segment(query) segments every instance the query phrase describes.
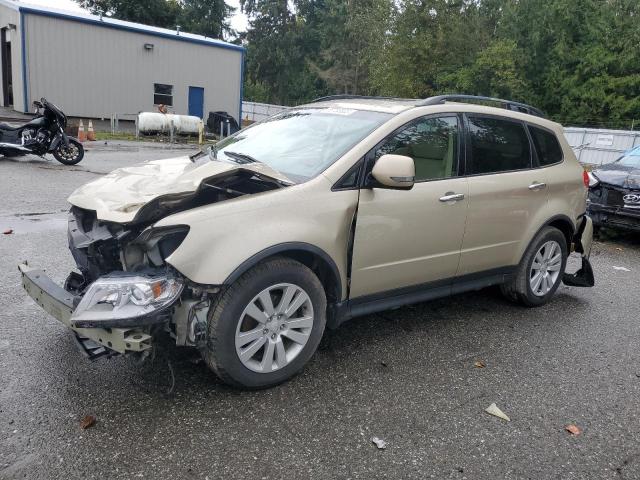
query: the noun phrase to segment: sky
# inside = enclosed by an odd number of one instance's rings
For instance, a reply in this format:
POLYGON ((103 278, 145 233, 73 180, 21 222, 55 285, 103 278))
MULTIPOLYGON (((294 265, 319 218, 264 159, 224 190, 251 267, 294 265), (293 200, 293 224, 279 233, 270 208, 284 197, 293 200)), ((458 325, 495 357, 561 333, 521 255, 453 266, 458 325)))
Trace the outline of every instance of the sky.
MULTIPOLYGON (((22 3, 27 3, 55 8, 63 10, 74 11, 83 11, 74 0, 26 0, 22 3)), ((236 8, 236 13, 231 19, 231 26, 234 30, 241 31, 246 31, 248 22, 246 16, 239 11, 239 0, 225 0, 227 4, 235 8, 236 8)))

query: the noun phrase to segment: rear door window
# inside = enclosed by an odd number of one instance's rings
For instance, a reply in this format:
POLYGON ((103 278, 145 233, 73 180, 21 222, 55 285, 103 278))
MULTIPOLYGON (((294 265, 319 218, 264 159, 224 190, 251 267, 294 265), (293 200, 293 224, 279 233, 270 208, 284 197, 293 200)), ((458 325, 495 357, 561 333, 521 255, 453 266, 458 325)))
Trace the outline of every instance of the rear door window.
POLYGON ((543 129, 529 125, 528 127, 535 147, 540 166, 547 166, 561 162, 563 158, 562 150, 556 136, 552 133, 543 129))
POLYGON ((490 117, 468 116, 470 152, 471 156, 466 173, 470 175, 496 173, 527 169, 532 168, 531 151, 529 140, 523 124, 520 122, 490 117))

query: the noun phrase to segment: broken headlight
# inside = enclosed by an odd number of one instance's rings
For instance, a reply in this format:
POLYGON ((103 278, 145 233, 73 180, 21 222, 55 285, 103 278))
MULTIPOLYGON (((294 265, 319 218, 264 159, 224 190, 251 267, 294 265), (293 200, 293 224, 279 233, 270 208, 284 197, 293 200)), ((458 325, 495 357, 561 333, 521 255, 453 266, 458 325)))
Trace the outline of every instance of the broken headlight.
POLYGON ((71 321, 79 327, 84 322, 96 322, 116 320, 126 320, 149 316, 159 312, 173 304, 181 294, 183 287, 183 282, 176 278, 165 276, 122 275, 114 276, 110 275, 100 278, 90 285, 71 317, 71 321))

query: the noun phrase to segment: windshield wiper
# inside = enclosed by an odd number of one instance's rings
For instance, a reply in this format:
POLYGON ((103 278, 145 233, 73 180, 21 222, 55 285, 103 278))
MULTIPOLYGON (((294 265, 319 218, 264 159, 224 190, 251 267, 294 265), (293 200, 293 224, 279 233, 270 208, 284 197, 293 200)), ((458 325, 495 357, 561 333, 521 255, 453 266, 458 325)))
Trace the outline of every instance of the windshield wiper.
POLYGON ((242 153, 230 151, 222 151, 225 155, 230 157, 237 161, 237 163, 243 164, 256 163, 262 163, 253 157, 249 155, 242 153))
POLYGON ((191 162, 195 162, 198 158, 200 158, 206 154, 207 154, 205 151, 201 150, 189 156, 191 162))

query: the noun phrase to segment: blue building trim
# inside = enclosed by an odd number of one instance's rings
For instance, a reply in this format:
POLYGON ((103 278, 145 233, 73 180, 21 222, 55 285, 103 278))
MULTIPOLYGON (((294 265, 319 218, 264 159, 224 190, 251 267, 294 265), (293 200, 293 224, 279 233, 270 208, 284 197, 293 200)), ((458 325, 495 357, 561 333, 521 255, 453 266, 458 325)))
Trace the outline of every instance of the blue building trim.
POLYGON ((27 113, 29 110, 28 103, 28 93, 27 70, 26 45, 25 20, 25 14, 20 10, 20 20, 21 42, 22 73, 23 93, 23 112, 27 113))
POLYGON ((246 51, 244 47, 227 43, 219 43, 177 35, 134 27, 127 25, 114 24, 107 21, 101 21, 97 19, 87 18, 56 12, 36 9, 28 7, 20 6, 19 10, 21 14, 26 13, 48 17, 64 19, 81 23, 120 30, 146 34, 152 36, 202 45, 219 48, 243 52, 246 51))

